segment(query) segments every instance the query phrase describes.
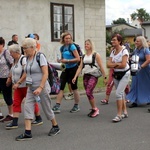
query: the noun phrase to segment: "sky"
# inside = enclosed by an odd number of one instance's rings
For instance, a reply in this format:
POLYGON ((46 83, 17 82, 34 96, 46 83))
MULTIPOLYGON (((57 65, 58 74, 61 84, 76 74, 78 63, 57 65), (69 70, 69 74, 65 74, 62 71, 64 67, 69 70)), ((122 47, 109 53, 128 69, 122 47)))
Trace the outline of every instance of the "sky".
POLYGON ((107 0, 105 1, 106 5, 106 25, 110 25, 111 24, 113 20, 117 20, 119 18, 123 18, 127 21, 128 17, 129 19, 129 23, 131 23, 131 21, 130 14, 131 14, 136 11, 136 9, 144 8, 148 14, 149 12, 150 14, 150 0, 107 0))

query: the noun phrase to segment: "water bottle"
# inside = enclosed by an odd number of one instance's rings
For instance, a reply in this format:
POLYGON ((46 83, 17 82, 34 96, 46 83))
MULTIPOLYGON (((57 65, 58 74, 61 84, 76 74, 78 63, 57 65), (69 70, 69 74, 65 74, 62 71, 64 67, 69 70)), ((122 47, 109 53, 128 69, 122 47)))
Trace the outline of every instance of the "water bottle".
POLYGON ((40 97, 38 95, 34 95, 34 98, 36 102, 40 103, 41 101, 40 97))

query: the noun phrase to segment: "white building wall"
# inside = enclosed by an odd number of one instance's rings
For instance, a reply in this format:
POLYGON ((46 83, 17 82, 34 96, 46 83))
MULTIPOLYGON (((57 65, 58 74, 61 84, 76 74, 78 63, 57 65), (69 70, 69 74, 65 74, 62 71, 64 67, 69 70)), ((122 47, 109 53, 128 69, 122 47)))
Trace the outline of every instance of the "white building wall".
POLYGON ((40 50, 45 53, 49 60, 53 60, 54 61, 59 50, 60 44, 59 42, 51 42, 51 28, 50 15, 51 17, 50 10, 50 2, 57 3, 73 4, 74 8, 75 34, 75 42, 81 45, 84 50, 84 43, 85 39, 90 38, 95 41, 96 49, 101 54, 105 63, 105 0, 12 0, 1 0, 1 11, 0 16, 1 20, 0 27, 0 36, 4 37, 7 43, 11 38, 12 34, 17 34, 19 37, 19 44, 24 38, 24 37, 30 33, 38 33, 40 37, 40 41, 42 49, 40 50))

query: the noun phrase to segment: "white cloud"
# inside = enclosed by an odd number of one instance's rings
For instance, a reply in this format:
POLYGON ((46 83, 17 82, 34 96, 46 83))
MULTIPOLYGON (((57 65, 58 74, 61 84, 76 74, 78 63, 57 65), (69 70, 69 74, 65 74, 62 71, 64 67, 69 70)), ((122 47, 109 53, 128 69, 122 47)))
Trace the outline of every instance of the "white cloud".
POLYGON ((150 13, 149 10, 149 0, 106 0, 106 23, 107 25, 112 23, 113 20, 117 20, 119 18, 124 18, 127 22, 127 18, 129 18, 129 20, 131 20, 130 15, 131 14, 135 11, 136 11, 136 9, 144 8, 146 11, 146 12, 150 13))

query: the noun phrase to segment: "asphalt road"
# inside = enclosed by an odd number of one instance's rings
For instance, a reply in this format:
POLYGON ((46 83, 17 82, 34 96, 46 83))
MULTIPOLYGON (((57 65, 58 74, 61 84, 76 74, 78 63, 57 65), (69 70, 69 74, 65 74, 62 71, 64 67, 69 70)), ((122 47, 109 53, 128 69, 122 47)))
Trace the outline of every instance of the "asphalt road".
MULTIPOLYGON (((150 150, 150 113, 147 112, 147 108, 150 106, 144 106, 136 108, 128 108, 129 118, 123 120, 119 123, 112 123, 111 120, 115 117, 116 113, 115 95, 113 91, 110 99, 112 99, 108 105, 101 105, 100 100, 104 97, 105 93, 100 93, 94 94, 97 100, 97 104, 100 109, 100 115, 95 118, 91 118, 87 117, 90 107, 88 102, 86 96, 81 96, 80 107, 80 112, 73 114, 69 112, 73 105, 73 100, 68 101, 64 100, 62 103, 62 110, 61 114, 56 115, 59 125, 61 129, 61 133, 54 137, 51 137, 47 135, 51 127, 51 122, 47 121, 41 109, 41 113, 44 123, 43 125, 33 127, 32 130, 33 139, 29 141, 15 141, 15 137, 19 135, 24 132, 24 125, 23 114, 21 114, 19 121, 19 128, 14 130, 5 130, 5 123, 0 123, 0 150, 150 150)), ((7 110, 6 106, 2 106, 2 111, 6 116, 7 110)), ((56 103, 53 99, 52 104, 56 103)))

